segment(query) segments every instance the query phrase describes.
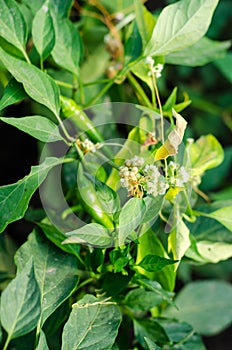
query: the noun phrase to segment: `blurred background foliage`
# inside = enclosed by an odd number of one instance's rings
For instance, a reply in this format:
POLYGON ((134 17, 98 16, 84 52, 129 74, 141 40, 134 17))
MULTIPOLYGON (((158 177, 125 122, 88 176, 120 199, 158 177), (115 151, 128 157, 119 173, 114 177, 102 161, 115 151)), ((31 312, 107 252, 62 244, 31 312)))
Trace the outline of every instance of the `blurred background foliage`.
MULTIPOLYGON (((200 67, 194 67, 174 65, 166 65, 163 75, 159 82, 159 87, 163 102, 167 99, 174 87, 178 85, 178 97, 181 102, 187 95, 193 103, 182 113, 188 122, 187 137, 197 138, 205 134, 211 133, 216 136, 225 149, 225 160, 220 166, 207 172, 202 181, 201 189, 211 200, 224 200, 232 198, 231 172, 232 168, 232 64, 232 51, 230 50, 225 57, 200 67)), ((39 152, 36 142, 33 138, 17 131, 6 124, 0 126, 0 152, 1 164, 0 181, 1 185, 17 181, 28 173, 31 165, 36 163, 39 152)), ((109 55, 104 48, 103 39, 108 30, 105 25, 96 19, 83 16, 76 24, 81 30, 84 42, 88 44, 87 58, 82 65, 81 73, 85 84, 102 76, 104 79, 106 67, 109 63, 109 55)), ((221 279, 232 282, 232 264, 229 260, 214 264, 209 264, 202 266, 190 265, 186 262, 182 263, 179 271, 177 288, 181 287, 192 280, 201 279, 221 279)), ((27 235, 31 230, 31 225, 24 220, 9 225, 8 232, 11 239, 1 236, 0 248, 2 249, 0 265, 0 270, 5 270, 14 273, 13 256, 17 247, 26 240, 27 235)), ((220 0, 207 35, 210 39, 219 40, 232 40, 232 0, 220 0)), ((231 328, 219 335, 212 337, 205 338, 206 348, 214 350, 231 349, 232 340, 231 328)), ((126 81, 121 85, 114 85, 110 90, 110 98, 114 101, 138 102, 128 82, 126 81)), ((22 115, 28 115, 28 110, 38 112, 42 106, 26 101, 18 105, 8 107, 4 113, 9 116, 22 115)), ((176 1, 158 1, 150 0, 146 2, 146 7, 156 15, 166 5, 176 1)), ((90 96, 96 94, 96 89, 100 89, 102 85, 94 86, 85 85, 85 92, 90 96)), ((100 0, 112 12, 116 1, 100 0)), ((75 21, 79 17, 78 6, 74 6, 70 17, 75 21)), ((38 194, 33 197, 32 203, 35 207, 40 205, 38 194)), ((122 0, 123 8, 127 9, 131 5, 131 0, 122 0)), ((31 56, 35 63, 38 58, 32 48, 31 56)), ((67 83, 71 78, 68 72, 63 78, 67 83)), ((54 77, 59 74, 55 69, 52 73, 54 77)), ((0 84, 0 96, 3 91, 3 84, 0 84)), ((77 3, 85 7, 84 0, 77 3)), ((146 86, 141 82, 145 90, 149 93, 146 86)), ((25 13, 29 21, 31 15, 25 13)), ((69 91, 65 90, 66 96, 69 91)))

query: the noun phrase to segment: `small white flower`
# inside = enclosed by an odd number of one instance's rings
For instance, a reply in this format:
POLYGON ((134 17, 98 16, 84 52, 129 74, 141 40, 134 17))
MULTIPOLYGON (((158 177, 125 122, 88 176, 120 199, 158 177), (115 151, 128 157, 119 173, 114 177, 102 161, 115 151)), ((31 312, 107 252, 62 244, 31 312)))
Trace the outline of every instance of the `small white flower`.
POLYGON ((149 65, 153 67, 154 65, 154 60, 151 56, 147 56, 149 57, 146 57, 145 62, 145 64, 149 65))

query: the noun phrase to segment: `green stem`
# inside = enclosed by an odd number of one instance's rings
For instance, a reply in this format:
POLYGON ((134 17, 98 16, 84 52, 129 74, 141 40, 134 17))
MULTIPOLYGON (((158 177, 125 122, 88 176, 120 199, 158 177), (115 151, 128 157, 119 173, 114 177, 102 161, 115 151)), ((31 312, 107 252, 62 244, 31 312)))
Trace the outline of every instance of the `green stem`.
POLYGON ((78 87, 78 82, 77 77, 74 73, 73 78, 73 82, 72 95, 72 99, 75 100, 75 95, 77 91, 78 87))
POLYGON ((144 103, 144 105, 152 108, 153 107, 151 103, 143 89, 136 79, 133 76, 130 72, 127 75, 127 77, 133 87, 134 87, 143 103, 144 103))
POLYGON ((111 80, 99 91, 100 92, 89 101, 87 103, 85 106, 85 108, 91 106, 99 100, 110 88, 114 83, 114 80, 111 80))
POLYGON ((23 47, 21 51, 22 52, 24 57, 26 60, 28 64, 31 64, 31 62, 25 50, 24 49, 23 47))
POLYGON ((64 125, 62 120, 58 114, 55 114, 55 116, 57 120, 58 121, 61 128, 64 134, 68 141, 72 142, 71 143, 75 141, 75 139, 69 135, 69 134, 66 128, 65 129, 65 125, 64 125))
POLYGON ((81 84, 84 86, 84 87, 98 84, 104 84, 109 82, 110 81, 112 80, 110 79, 101 79, 103 80, 98 80, 91 82, 81 84))
POLYGON ((63 87, 73 90, 73 85, 62 81, 56 80, 55 79, 56 84, 63 87))
POLYGON ((11 339, 11 335, 9 333, 6 340, 6 341, 4 345, 3 350, 6 350, 7 349, 11 339))
POLYGON ((78 286, 75 291, 79 290, 80 289, 86 285, 90 283, 95 279, 93 278, 88 278, 88 279, 84 281, 80 284, 78 286))

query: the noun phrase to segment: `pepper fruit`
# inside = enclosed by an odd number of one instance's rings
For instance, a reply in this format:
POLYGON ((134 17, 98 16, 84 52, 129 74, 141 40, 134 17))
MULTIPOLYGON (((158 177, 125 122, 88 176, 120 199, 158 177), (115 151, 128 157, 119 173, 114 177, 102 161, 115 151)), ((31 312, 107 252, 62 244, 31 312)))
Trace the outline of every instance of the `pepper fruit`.
POLYGON ((102 225, 107 228, 113 229, 114 225, 112 219, 105 212, 100 202, 97 197, 94 187, 93 183, 85 176, 83 167, 81 163, 79 163, 79 165, 77 175, 77 187, 76 194, 78 199, 83 206, 87 213, 95 220, 102 225))
POLYGON ((61 106, 63 114, 66 118, 70 118, 73 121, 77 128, 84 132, 95 142, 104 142, 104 139, 98 130, 97 130, 92 122, 77 103, 73 100, 69 98, 62 96, 60 96, 61 104, 61 106))

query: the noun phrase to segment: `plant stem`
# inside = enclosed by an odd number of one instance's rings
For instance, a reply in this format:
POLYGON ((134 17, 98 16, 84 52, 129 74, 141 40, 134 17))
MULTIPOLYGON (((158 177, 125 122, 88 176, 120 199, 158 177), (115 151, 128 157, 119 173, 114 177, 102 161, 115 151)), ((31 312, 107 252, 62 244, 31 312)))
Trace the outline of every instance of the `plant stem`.
POLYGON ((31 64, 31 62, 25 50, 24 49, 23 47, 21 51, 22 52, 24 57, 26 60, 28 64, 31 64))
POLYGON ((69 134, 63 123, 63 122, 59 115, 56 112, 55 116, 57 120, 58 121, 61 128, 64 134, 68 141, 72 142, 71 143, 75 141, 75 139, 69 135, 69 134))
POLYGON ((68 88, 72 90, 73 90, 73 85, 68 83, 57 80, 55 80, 56 84, 60 86, 62 86, 66 88, 68 88))
POLYGON ((99 100, 97 99, 100 99, 110 88, 114 83, 114 80, 110 80, 99 92, 98 94, 89 101, 87 103, 85 106, 85 108, 91 106, 99 100))
POLYGON ((11 339, 11 335, 9 333, 6 340, 6 341, 4 345, 3 350, 6 350, 7 349, 11 339))
POLYGON ((141 86, 133 76, 130 72, 127 75, 128 80, 129 80, 132 85, 136 90, 141 100, 143 101, 144 105, 152 108, 153 107, 151 103, 146 94, 141 86))

